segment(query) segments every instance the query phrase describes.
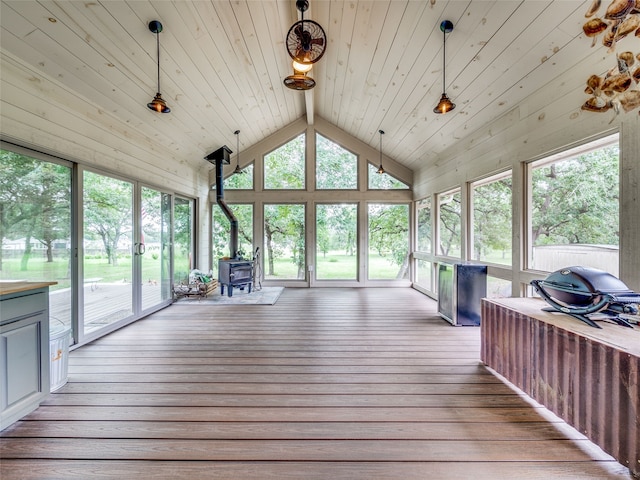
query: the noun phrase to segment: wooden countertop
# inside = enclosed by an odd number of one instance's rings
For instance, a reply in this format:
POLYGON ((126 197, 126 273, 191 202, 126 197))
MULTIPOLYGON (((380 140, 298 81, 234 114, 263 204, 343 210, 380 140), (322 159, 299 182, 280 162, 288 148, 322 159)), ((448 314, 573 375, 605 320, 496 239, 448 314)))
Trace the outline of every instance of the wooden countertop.
POLYGON ((13 282, 9 281, 0 281, 0 295, 12 294, 46 287, 57 284, 57 282, 35 282, 17 281, 13 282))
POLYGON ((555 326, 596 340, 633 355, 640 357, 640 326, 635 326, 634 329, 603 321, 597 322, 603 329, 596 329, 568 315, 558 312, 545 312, 541 309, 550 306, 544 300, 535 298, 495 298, 482 300, 492 302, 555 326))

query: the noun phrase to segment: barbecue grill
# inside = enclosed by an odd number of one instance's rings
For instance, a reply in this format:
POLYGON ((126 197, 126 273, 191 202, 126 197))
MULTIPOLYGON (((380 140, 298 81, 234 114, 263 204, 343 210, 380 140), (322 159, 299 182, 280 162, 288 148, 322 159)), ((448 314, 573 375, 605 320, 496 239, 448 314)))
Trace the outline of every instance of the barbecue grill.
POLYGON ((545 280, 536 280, 530 281, 536 291, 551 307, 543 308, 543 311, 554 312, 558 311, 569 315, 595 328, 602 328, 589 316, 597 314, 598 319, 609 320, 623 326, 633 328, 632 324, 620 314, 637 315, 640 302, 640 294, 632 291, 619 279, 608 273, 594 268, 578 266, 572 266, 553 272, 545 280))

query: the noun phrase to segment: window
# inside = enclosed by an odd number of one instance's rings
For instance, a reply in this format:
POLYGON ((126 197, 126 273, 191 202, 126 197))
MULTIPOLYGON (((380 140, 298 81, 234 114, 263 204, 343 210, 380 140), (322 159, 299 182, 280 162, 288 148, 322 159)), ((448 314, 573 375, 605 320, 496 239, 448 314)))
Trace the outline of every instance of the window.
POLYGON ((508 280, 503 279, 487 275, 487 298, 507 298, 511 297, 512 289, 512 282, 508 280))
POLYGON ((43 161, 18 153, 0 149, 0 208, 2 215, 2 231, 0 261, 0 280, 52 281, 58 284, 50 286, 50 314, 53 327, 60 321, 67 326, 71 325, 72 280, 71 229, 71 168, 65 165, 43 161))
POLYGON ((297 137, 286 144, 264 156, 264 189, 305 189, 305 134, 302 134, 297 137))
POLYGON ((316 136, 316 189, 356 189, 358 177, 357 174, 357 156, 346 150, 335 143, 318 134, 316 136))
POLYGON ((369 204, 368 209, 368 238, 369 242, 368 263, 368 279, 404 279, 409 277, 409 209, 407 205, 369 204))
POLYGON ((437 195, 438 213, 438 251, 441 255, 460 258, 461 254, 461 196, 460 189, 455 190, 437 195))
POLYGON ((379 168, 369 163, 368 166, 368 188, 371 190, 381 190, 404 189, 409 189, 408 185, 393 177, 387 173, 379 174, 377 171, 379 168))
MULTIPOLYGON (((218 259, 230 256, 230 222, 218 204, 213 204, 212 209, 212 269, 217 275, 218 259)), ((228 206, 238 221, 238 250, 241 256, 249 259, 253 258, 253 204, 228 204, 228 206)))
POLYGON ((316 210, 316 279, 356 279, 358 270, 357 254, 358 250, 357 227, 357 204, 332 204, 328 205, 317 205, 316 210))
POLYGON ((416 261, 417 269, 415 279, 416 283, 420 286, 429 291, 433 291, 433 280, 432 275, 433 267, 433 263, 422 259, 417 259, 416 261))
POLYGON ((472 184, 473 230, 473 246, 472 259, 488 263, 512 265, 512 179, 510 173, 506 173, 472 184))
POLYGON ((188 283, 189 275, 190 271, 195 268, 193 229, 195 210, 195 201, 188 199, 175 196, 174 209, 174 283, 188 283))
POLYGON ((234 189, 253 190, 254 167, 252 163, 241 170, 240 173, 235 173, 225 179, 224 180, 223 185, 225 190, 227 189, 231 190, 234 189))
POLYGON ((531 189, 530 194, 530 231, 529 268, 550 272, 572 265, 586 266, 603 270, 618 277, 619 251, 619 153, 618 134, 530 164, 531 189))
POLYGON ((264 206, 264 242, 266 253, 264 260, 265 279, 306 279, 305 264, 305 204, 273 204, 264 206))
POLYGON ((431 253, 432 234, 431 217, 431 198, 419 200, 417 206, 417 250, 426 253, 431 253))

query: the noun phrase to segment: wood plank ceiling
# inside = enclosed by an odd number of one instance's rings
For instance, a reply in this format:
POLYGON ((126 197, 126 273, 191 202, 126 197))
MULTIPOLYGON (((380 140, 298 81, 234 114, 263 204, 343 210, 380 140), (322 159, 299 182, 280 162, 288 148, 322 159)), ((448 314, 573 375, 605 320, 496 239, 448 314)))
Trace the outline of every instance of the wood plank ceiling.
POLYGON ((235 146, 234 130, 240 129, 241 149, 246 149, 306 114, 310 122, 317 115, 377 149, 379 128, 385 129, 384 153, 412 169, 436 161, 439 153, 475 130, 506 113, 547 84, 561 82, 577 99, 574 110, 579 112, 586 78, 590 73, 591 58, 603 59, 603 47, 591 48, 581 29, 590 1, 350 0, 312 0, 304 17, 322 24, 328 39, 326 53, 309 74, 318 82, 310 96, 285 88, 282 79, 293 72, 284 42, 289 27, 300 17, 293 0, 117 1, 1 1, 1 52, 9 61, 26 63, 78 95, 92 100, 97 110, 86 115, 109 115, 116 122, 154 141, 199 169, 204 155, 223 144, 235 146), (443 36, 438 26, 443 19, 450 19, 456 28, 447 38, 446 91, 458 107, 452 114, 438 116, 432 111, 442 92, 443 36), (172 111, 169 115, 158 115, 145 108, 157 90, 156 36, 148 30, 149 21, 159 19, 165 27, 160 35, 161 91, 172 111))

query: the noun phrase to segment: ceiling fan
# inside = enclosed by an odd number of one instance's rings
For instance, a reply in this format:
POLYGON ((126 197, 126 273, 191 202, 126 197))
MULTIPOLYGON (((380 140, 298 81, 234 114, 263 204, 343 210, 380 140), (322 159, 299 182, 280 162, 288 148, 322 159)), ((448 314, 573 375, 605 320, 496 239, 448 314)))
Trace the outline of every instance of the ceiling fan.
POLYGON ((308 9, 309 4, 308 0, 296 0, 296 7, 301 13, 301 19, 293 24, 289 30, 286 39, 286 46, 289 54, 293 61, 294 74, 285 78, 284 83, 287 87, 298 90, 307 90, 315 87, 315 81, 306 74, 319 59, 324 55, 326 48, 326 35, 322 26, 312 20, 304 20, 304 12, 308 9))

